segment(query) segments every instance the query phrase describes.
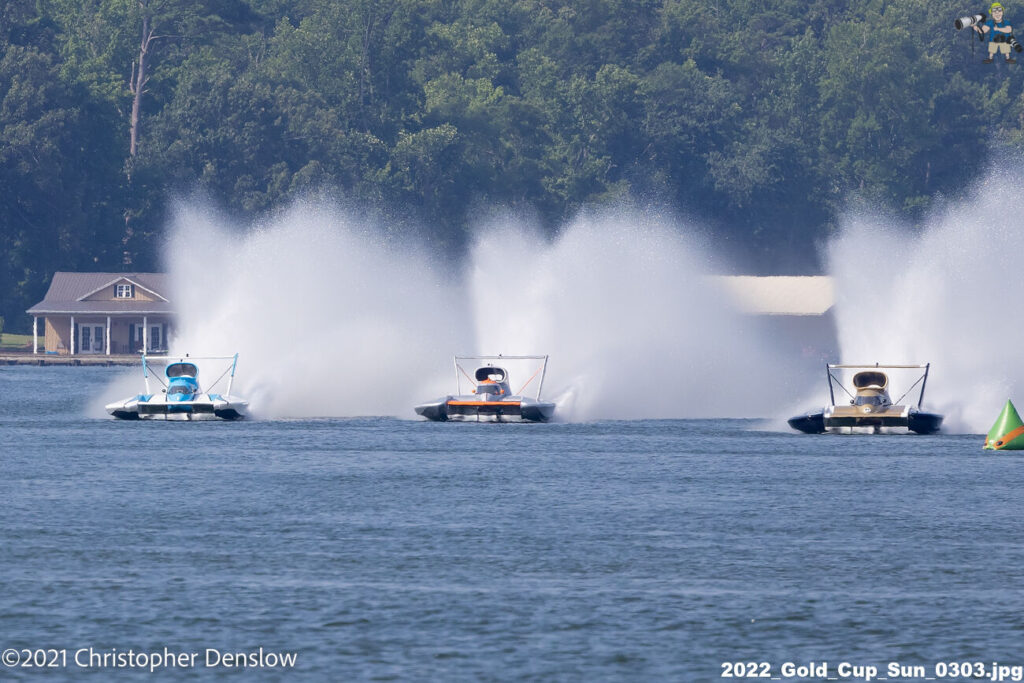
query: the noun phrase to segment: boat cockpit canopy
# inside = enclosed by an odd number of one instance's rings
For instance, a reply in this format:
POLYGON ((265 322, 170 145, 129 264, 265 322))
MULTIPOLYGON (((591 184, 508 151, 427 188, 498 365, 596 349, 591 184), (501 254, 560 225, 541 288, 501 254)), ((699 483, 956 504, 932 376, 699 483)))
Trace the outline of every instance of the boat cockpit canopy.
POLYGON ((198 369, 195 364, 187 362, 176 362, 168 365, 165 372, 168 378, 185 377, 195 378, 198 374, 198 369))
POLYGON ((490 366, 484 366, 476 370, 475 377, 477 382, 484 382, 489 380, 492 382, 504 382, 507 378, 507 371, 501 368, 490 366))
POLYGON ((853 384, 856 389, 877 388, 883 389, 887 388, 888 380, 887 375, 879 371, 874 370, 870 371, 864 371, 856 373, 853 378, 853 384))

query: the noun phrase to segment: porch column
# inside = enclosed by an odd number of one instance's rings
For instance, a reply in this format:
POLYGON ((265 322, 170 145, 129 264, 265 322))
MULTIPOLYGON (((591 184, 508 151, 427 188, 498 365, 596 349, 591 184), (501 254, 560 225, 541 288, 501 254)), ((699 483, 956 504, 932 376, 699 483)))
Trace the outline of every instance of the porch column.
POLYGON ((106 353, 108 356, 111 355, 111 350, 110 346, 111 338, 111 317, 107 315, 106 322, 106 328, 105 343, 106 353))
POLYGON ((143 354, 148 353, 148 320, 145 315, 143 318, 143 354))
POLYGON ((33 353, 34 355, 38 353, 38 336, 37 332, 38 318, 37 316, 33 316, 33 353))
POLYGON ((71 328, 70 335, 70 344, 69 355, 75 355, 75 319, 73 314, 70 319, 70 324, 71 328))

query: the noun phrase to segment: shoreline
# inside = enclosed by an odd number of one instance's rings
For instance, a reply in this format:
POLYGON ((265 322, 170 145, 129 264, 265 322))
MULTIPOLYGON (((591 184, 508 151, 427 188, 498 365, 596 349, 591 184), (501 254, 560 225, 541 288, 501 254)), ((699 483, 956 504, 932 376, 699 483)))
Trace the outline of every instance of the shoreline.
POLYGON ((37 366, 130 366, 141 365, 141 357, 136 355, 113 354, 109 355, 78 355, 74 356, 34 354, 30 353, 6 353, 0 354, 0 366, 6 365, 37 366))

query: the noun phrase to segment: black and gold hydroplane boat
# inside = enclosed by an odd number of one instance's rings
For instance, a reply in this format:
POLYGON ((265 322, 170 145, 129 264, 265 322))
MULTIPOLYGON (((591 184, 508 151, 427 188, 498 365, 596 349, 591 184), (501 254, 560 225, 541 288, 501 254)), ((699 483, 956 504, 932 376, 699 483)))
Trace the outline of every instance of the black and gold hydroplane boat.
POLYGON ((919 434, 931 434, 939 431, 943 419, 942 415, 924 411, 922 405, 930 364, 915 365, 850 365, 830 364, 826 365, 831 402, 821 410, 796 416, 787 421, 791 427, 805 433, 822 433, 830 431, 851 431, 865 429, 872 432, 908 430, 919 434), (889 393, 889 375, 882 370, 924 370, 918 378, 894 404, 889 393), (835 372, 855 370, 852 379, 853 392, 849 391, 835 372), (903 399, 920 383, 920 393, 916 405, 902 404, 903 399), (835 386, 840 387, 849 397, 849 403, 836 404, 835 386))

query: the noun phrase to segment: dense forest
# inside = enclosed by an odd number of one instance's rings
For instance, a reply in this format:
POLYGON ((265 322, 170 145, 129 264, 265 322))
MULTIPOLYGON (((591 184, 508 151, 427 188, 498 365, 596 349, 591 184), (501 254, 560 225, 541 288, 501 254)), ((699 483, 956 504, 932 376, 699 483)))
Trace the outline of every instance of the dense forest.
MULTIPOLYGON (((836 219, 851 200, 863 201, 914 220, 941 198, 954 200, 987 165, 990 155, 1019 146, 1024 135, 1024 64, 980 64, 986 46, 954 27, 954 18, 988 9, 960 1, 630 0, 3 0, 0 7, 0 310, 10 332, 27 328, 25 309, 42 297, 54 270, 149 270, 157 267, 171 200, 195 191, 240 217, 256 216, 304 195, 326 193, 381 213, 392 231, 419 235, 453 250, 464 246, 469 218, 483 204, 528 212, 550 230, 585 206, 625 201, 683 212, 746 255, 751 272, 808 272, 816 268, 812 245, 835 229, 836 219)), ((1007 6, 1007 20, 1024 22, 1024 7, 1007 6)))

